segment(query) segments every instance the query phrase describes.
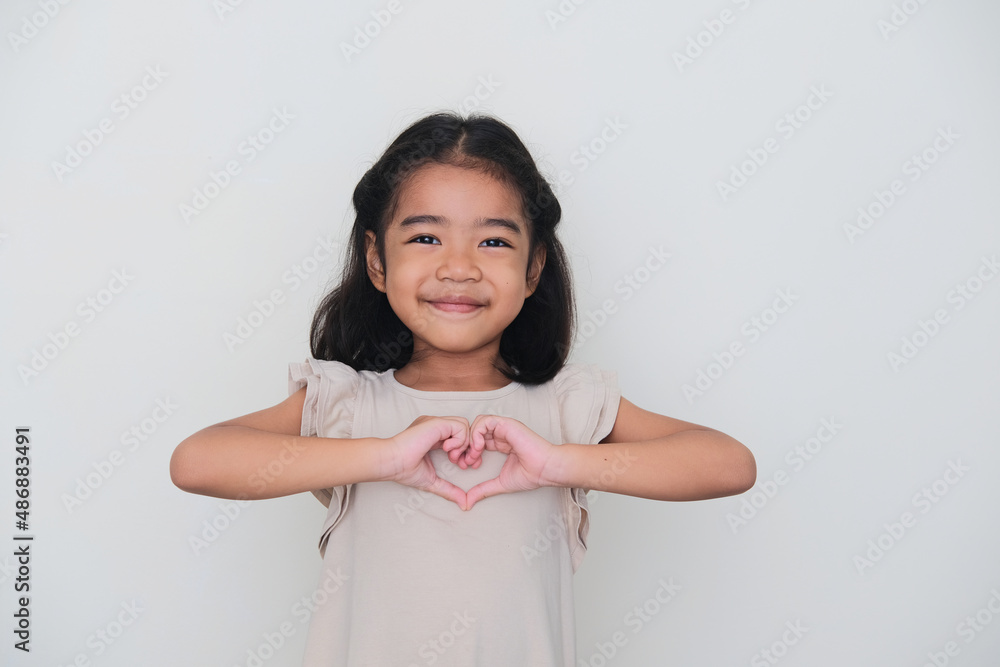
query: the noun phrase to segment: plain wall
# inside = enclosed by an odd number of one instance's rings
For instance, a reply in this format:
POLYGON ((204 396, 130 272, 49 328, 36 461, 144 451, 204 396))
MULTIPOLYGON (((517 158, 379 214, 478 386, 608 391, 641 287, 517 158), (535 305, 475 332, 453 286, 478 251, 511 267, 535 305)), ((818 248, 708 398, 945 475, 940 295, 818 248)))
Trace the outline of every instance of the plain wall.
POLYGON ((992 2, 584 2, 239 2, 112 3, 15 0, 0 8, 0 245, 4 534, 0 573, 4 664, 129 666, 226 665, 298 666, 307 628, 294 606, 314 590, 320 570, 317 542, 325 509, 309 494, 241 505, 182 492, 169 481, 168 462, 177 443, 200 428, 278 403, 287 395, 287 364, 308 357, 308 324, 319 300, 337 277, 353 215, 349 198, 360 176, 404 126, 442 108, 493 113, 514 126, 556 187, 565 214, 559 231, 572 261, 581 328, 571 359, 618 371, 623 395, 640 407, 722 430, 746 444, 757 457, 758 484, 743 496, 679 504, 592 492, 590 549, 576 580, 578 665, 861 665, 993 664, 1000 655, 998 304, 999 8, 992 2), (14 648, 14 428, 31 427, 31 654, 14 648), (283 301, 237 346, 225 340, 275 290, 283 301), (245 144, 277 115, 273 140, 256 153, 245 144), (265 638, 290 621, 293 632, 271 656, 265 638), (343 50, 367 30, 375 35, 353 55, 343 50))

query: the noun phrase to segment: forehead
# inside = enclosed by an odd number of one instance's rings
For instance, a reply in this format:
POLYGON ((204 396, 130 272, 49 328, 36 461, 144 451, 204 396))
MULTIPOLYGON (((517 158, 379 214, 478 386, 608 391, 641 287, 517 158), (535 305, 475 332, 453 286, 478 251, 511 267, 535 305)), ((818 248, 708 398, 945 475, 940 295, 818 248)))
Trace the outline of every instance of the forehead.
POLYGON ((523 215, 521 198, 515 189, 481 171, 436 163, 419 168, 401 187, 397 205, 390 225, 395 227, 405 218, 415 215, 438 216, 463 225, 467 224, 478 218, 508 218, 515 221, 524 230, 526 225, 523 215))

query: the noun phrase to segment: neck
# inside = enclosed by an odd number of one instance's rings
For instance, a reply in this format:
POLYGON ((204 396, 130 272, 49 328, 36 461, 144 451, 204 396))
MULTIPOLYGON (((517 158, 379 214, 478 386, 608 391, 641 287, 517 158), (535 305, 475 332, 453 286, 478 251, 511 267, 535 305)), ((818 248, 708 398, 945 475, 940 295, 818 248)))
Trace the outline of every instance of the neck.
POLYGON ((493 367, 492 363, 497 354, 498 349, 488 349, 462 354, 458 354, 436 351, 422 359, 412 361, 393 373, 397 382, 414 389, 426 391, 485 391, 502 388, 512 382, 493 367))

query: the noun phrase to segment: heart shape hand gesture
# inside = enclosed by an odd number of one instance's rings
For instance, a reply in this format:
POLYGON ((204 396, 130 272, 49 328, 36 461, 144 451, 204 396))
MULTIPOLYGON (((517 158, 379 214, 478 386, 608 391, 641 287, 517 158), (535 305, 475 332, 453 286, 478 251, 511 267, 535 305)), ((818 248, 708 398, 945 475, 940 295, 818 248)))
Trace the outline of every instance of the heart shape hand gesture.
POLYGON ((381 465, 382 478, 429 492, 456 503, 464 510, 470 509, 475 503, 489 496, 528 490, 553 485, 545 469, 553 464, 557 448, 516 419, 494 415, 478 415, 470 426, 465 418, 424 416, 419 417, 405 430, 387 440, 381 465), (484 450, 506 454, 507 458, 497 477, 481 483, 466 491, 439 477, 429 455, 433 449, 443 449, 452 462, 463 468, 479 468, 484 450))

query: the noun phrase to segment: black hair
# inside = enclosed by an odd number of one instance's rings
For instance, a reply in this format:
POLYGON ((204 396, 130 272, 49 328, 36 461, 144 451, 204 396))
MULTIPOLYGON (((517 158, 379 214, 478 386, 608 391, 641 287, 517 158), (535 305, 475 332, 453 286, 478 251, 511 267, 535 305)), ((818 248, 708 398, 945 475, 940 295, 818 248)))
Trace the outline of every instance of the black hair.
POLYGON ((367 273, 365 232, 374 232, 379 259, 385 268, 384 235, 397 206, 402 188, 417 170, 431 162, 481 171, 519 192, 529 229, 529 272, 538 247, 545 247, 545 263, 534 292, 526 299, 519 313, 503 332, 494 366, 507 378, 525 384, 541 384, 553 378, 566 362, 573 334, 575 315, 572 282, 566 257, 554 230, 561 218, 561 206, 523 143, 509 126, 498 119, 482 114, 461 115, 444 111, 423 117, 404 130, 361 178, 352 195, 356 214, 340 284, 323 298, 313 318, 310 333, 311 352, 315 359, 340 361, 357 370, 383 371, 404 366, 414 359, 412 334, 392 310, 386 295, 375 287, 367 273))

